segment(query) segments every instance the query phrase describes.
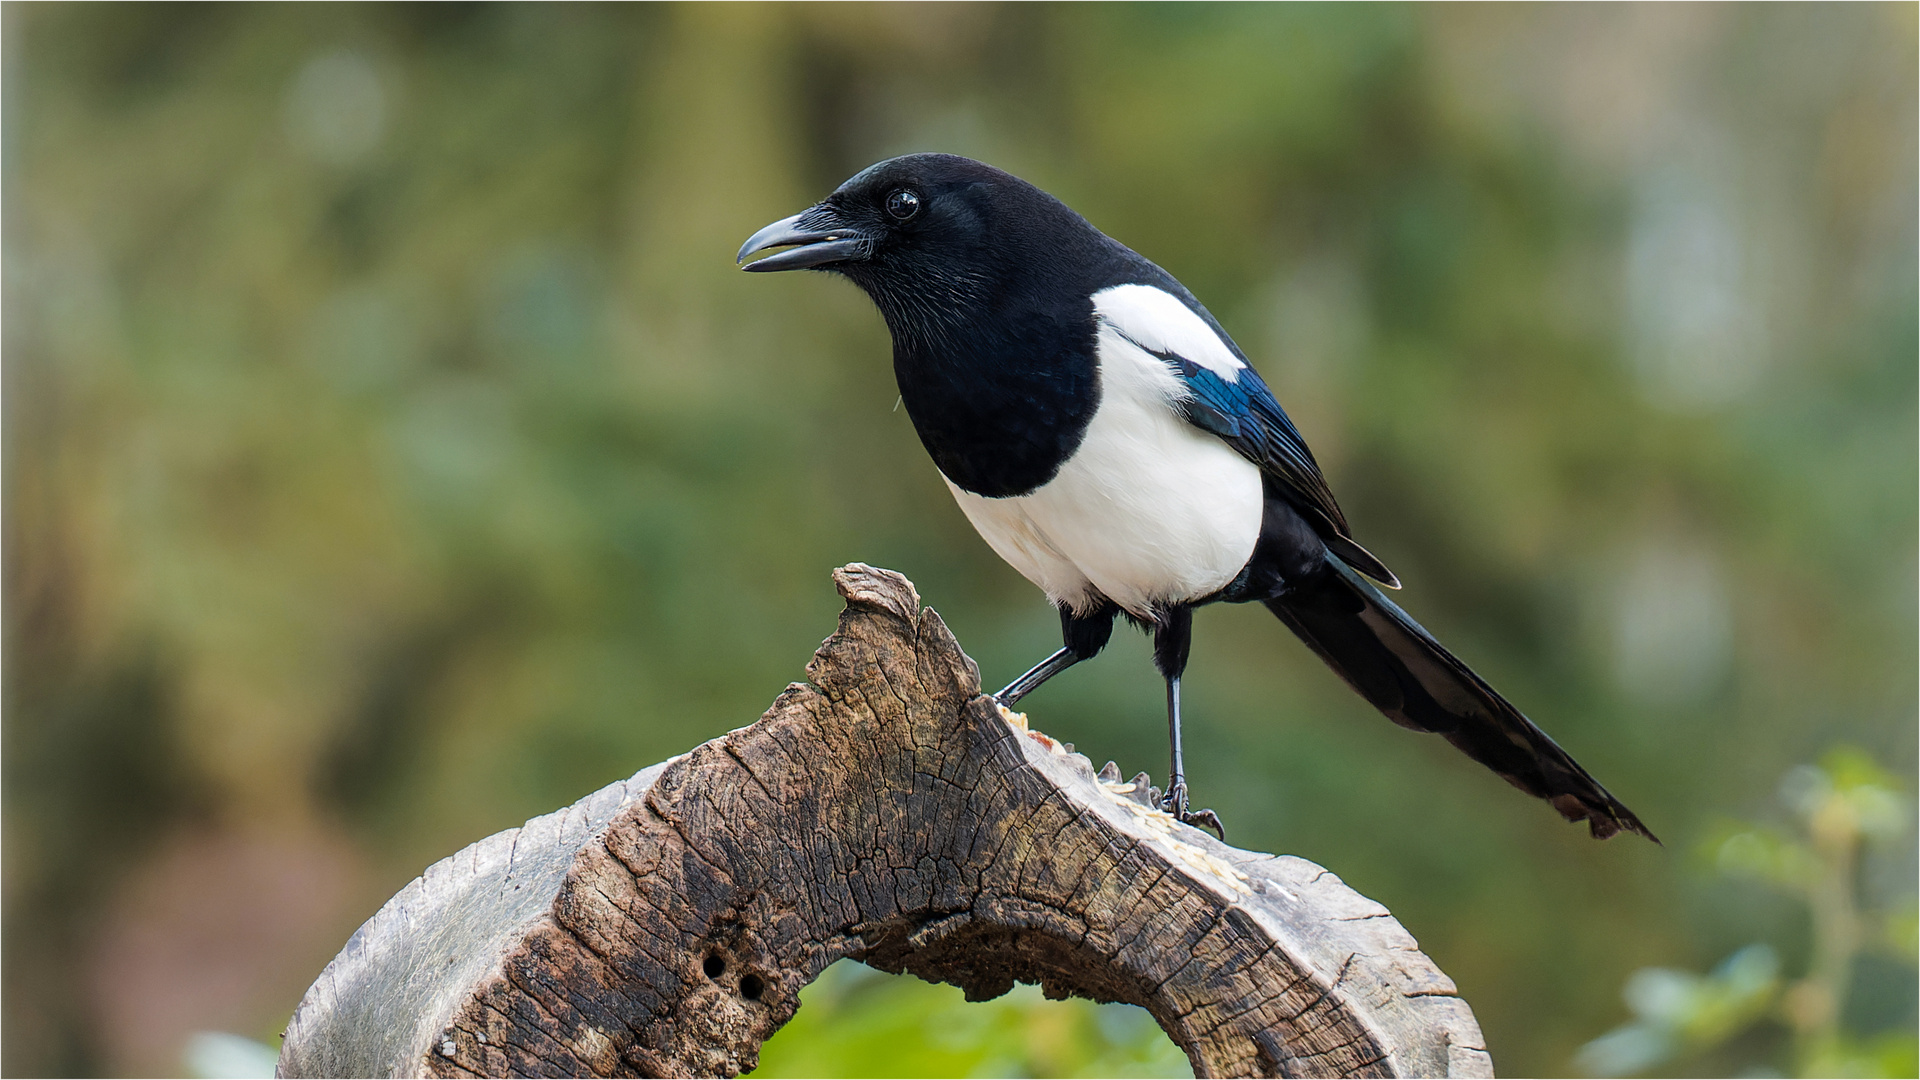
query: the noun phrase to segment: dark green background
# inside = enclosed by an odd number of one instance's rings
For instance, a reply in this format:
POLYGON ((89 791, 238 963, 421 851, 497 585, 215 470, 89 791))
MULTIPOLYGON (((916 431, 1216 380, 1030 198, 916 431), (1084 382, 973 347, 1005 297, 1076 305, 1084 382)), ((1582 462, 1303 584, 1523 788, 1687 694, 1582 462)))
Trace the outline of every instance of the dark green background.
MULTIPOLYGON (((190 1031, 221 1028, 268 1040, 350 930, 429 861, 756 717, 834 624, 830 568, 857 559, 907 572, 997 684, 1057 644, 1054 613, 969 530, 897 409, 883 325, 858 290, 829 276, 747 277, 731 265, 741 239, 885 155, 934 148, 982 157, 1042 185, 1191 286, 1255 360, 1316 450, 1360 538, 1407 581, 1402 603, 1546 728, 1667 840, 1595 842, 1445 746, 1373 715, 1260 608, 1203 611, 1188 686, 1190 773, 1240 845, 1313 858, 1392 909, 1473 1003, 1504 1073, 1563 1074, 1575 1047, 1624 1018, 1617 988, 1643 964, 1705 968, 1750 939, 1804 951, 1804 915, 1789 902, 1716 880, 1695 849, 1723 817, 1764 815, 1784 770, 1848 741, 1910 779, 1915 768, 1915 6, 1718 6, 8 6, 5 25, 5 1070, 9 1075, 173 1072, 190 1031)), ((1129 771, 1164 768, 1162 695, 1137 634, 1028 700, 1035 725, 1129 771)), ((882 1066, 831 1057, 859 1040, 809 1021, 787 1053, 813 1071, 1132 1068, 1053 1046, 979 1065, 916 1041, 913 1023, 844 1005, 920 993, 883 982, 838 995, 853 1030, 890 1031, 882 1066)), ((1912 1023, 1912 968, 1862 969, 1865 1028, 1912 1023)), ((1911 891, 1910 852, 1887 879, 1911 891)))

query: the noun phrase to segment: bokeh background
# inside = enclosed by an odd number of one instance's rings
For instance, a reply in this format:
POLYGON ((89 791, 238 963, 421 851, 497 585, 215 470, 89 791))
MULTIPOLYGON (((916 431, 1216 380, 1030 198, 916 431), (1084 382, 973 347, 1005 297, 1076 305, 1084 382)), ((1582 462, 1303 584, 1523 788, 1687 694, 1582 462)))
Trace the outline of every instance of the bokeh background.
MULTIPOLYGON (((1807 1070, 1805 989, 1824 940, 1791 847, 1811 790, 1877 790, 1839 867, 1859 915, 1832 1025, 1853 1069, 1900 1075, 1912 1062, 1916 597, 1916 6, 605 6, 8 5, 4 11, 5 379, 4 1071, 9 1075, 161 1074, 239 1068, 203 1032, 270 1044, 305 987, 359 922, 430 861, 757 717, 835 622, 829 568, 856 558, 907 572, 997 684, 1058 644, 1054 613, 968 529, 896 408, 885 329, 861 293, 827 275, 743 276, 731 264, 740 240, 880 157, 933 148, 984 158, 1044 186, 1190 285, 1253 357, 1314 446, 1361 539, 1407 580, 1404 605, 1565 744, 1668 842, 1595 842, 1450 749, 1374 715, 1260 608, 1203 611, 1188 686, 1192 776, 1240 845, 1313 858, 1391 908, 1463 990, 1509 1076, 1613 1069, 1727 1075, 1807 1070), (1743 947, 1766 949, 1779 993, 1730 1023, 1676 1012, 1672 988, 1752 987, 1743 947), (1670 1043, 1639 1058, 1580 1049, 1622 1023, 1670 1043)), ((763 1073, 1122 1074, 1185 1068, 1141 1013, 1013 995, 987 1006, 848 966, 834 969, 768 1049, 763 1073)), ((1138 634, 1029 699, 1035 725, 1129 771, 1164 768, 1162 696, 1138 634)))

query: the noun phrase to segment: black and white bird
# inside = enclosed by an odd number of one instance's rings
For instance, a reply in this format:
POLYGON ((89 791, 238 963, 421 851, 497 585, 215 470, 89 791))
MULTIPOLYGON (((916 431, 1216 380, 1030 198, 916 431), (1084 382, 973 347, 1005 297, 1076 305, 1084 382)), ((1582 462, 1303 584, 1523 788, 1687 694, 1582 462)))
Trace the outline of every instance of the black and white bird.
POLYGON ((918 154, 881 162, 854 176, 821 203, 754 233, 737 256, 788 248, 745 266, 748 271, 830 270, 848 277, 872 297, 891 332, 900 398, 927 450, 965 515, 996 553, 1042 590, 1060 612, 1065 645, 999 693, 1009 707, 1057 673, 1100 652, 1120 615, 1152 632, 1154 663, 1165 679, 1173 759, 1163 807, 1188 823, 1220 827, 1211 811, 1189 809, 1181 743, 1180 681, 1189 656, 1193 608, 1215 602, 1262 602, 1367 701, 1401 726, 1440 736, 1601 839, 1624 830, 1654 835, 1562 749, 1383 594, 1374 582, 1398 589, 1393 572, 1358 543, 1295 425, 1221 325, 1177 280, 1040 189, 1001 170, 956 155, 918 154))

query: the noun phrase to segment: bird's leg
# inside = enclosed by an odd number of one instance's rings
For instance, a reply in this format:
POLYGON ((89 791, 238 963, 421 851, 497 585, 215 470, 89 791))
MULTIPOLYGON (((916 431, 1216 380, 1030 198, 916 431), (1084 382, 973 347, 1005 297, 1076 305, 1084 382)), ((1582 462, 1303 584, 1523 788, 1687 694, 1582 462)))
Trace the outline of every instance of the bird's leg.
POLYGON ((1080 661, 1094 657, 1110 639, 1116 609, 1110 603, 1089 614, 1079 616, 1064 604, 1060 608, 1064 646, 1018 678, 995 696, 1001 705, 1011 707, 1050 678, 1080 661))
POLYGON ((995 696, 1001 705, 1011 708, 1021 699, 1048 679, 1081 660, 1070 647, 1063 647, 1019 677, 995 696))
POLYGON ((1188 606, 1176 606, 1167 611, 1155 629, 1153 658, 1156 666, 1166 680, 1168 717, 1171 749, 1171 774, 1162 807, 1179 817, 1185 815, 1187 800, 1183 756, 1180 708, 1180 681, 1190 654, 1192 611, 1188 606))
POLYGON ((1190 652, 1192 612, 1190 607, 1180 605, 1168 611, 1155 633, 1154 654, 1155 664, 1166 680, 1171 753, 1171 778, 1161 808, 1184 823, 1211 829, 1224 841, 1224 826, 1212 809, 1189 811, 1183 756, 1181 720, 1180 681, 1190 652))
POLYGON ((1165 799, 1165 808, 1171 812, 1184 813, 1187 802, 1187 789, 1185 784, 1180 711, 1180 676, 1173 676, 1166 679, 1168 712, 1171 750, 1171 773, 1165 799))

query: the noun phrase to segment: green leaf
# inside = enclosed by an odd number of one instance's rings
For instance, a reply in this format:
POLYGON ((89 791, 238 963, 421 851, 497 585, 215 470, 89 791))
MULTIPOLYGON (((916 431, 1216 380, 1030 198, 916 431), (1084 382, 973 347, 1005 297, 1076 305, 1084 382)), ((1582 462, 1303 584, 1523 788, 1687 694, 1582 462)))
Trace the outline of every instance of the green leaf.
POLYGON ((1759 827, 1724 831, 1710 845, 1715 865, 1724 873, 1755 877, 1774 885, 1796 892, 1809 888, 1820 876, 1820 862, 1807 846, 1777 830, 1759 827))

